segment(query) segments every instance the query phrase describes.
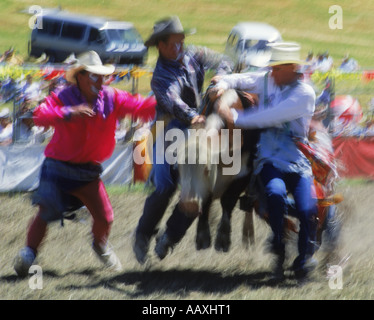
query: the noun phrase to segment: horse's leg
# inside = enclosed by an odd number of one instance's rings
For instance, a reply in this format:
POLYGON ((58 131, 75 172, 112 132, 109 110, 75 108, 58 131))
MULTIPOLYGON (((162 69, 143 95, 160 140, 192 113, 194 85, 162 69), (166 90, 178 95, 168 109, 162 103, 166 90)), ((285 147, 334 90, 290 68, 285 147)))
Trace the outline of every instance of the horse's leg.
POLYGON ((249 211, 245 211, 244 222, 243 221, 242 234, 242 241, 243 245, 247 248, 248 248, 250 243, 252 246, 255 242, 254 236, 255 232, 254 229, 253 210, 247 210, 249 211))
POLYGON ((218 227, 216 239, 215 244, 215 249, 218 251, 228 252, 230 248, 231 242, 231 218, 232 212, 240 195, 244 191, 248 184, 250 180, 251 175, 249 174, 245 176, 232 182, 225 192, 221 198, 222 213, 222 217, 220 223, 218 227))
POLYGON ((254 210, 256 213, 255 207, 255 203, 258 198, 255 191, 255 185, 251 184, 247 190, 244 196, 240 198, 240 209, 244 211, 244 217, 242 229, 242 243, 247 249, 250 243, 252 246, 255 242, 254 217, 254 210))
MULTIPOLYGON (((256 184, 254 179, 247 187, 246 194, 244 197, 245 200, 242 207, 242 202, 240 207, 245 213, 242 230, 242 243, 247 249, 250 243, 252 246, 255 242, 254 217, 255 202, 257 198, 256 184)), ((242 147, 245 149, 250 150, 251 157, 249 162, 251 170, 253 170, 253 158, 257 151, 257 143, 259 139, 260 130, 244 130, 243 133, 243 141, 245 145, 242 147)), ((251 178, 255 178, 252 175, 251 178)))
POLYGON ((222 216, 218 227, 217 234, 215 242, 215 249, 218 251, 228 252, 231 244, 231 215, 232 211, 228 210, 222 206, 222 216))
POLYGON ((197 250, 201 250, 209 248, 211 245, 211 238, 209 224, 209 210, 212 202, 212 198, 210 196, 205 202, 203 205, 202 212, 198 220, 197 227, 197 231, 196 235, 195 244, 197 250))

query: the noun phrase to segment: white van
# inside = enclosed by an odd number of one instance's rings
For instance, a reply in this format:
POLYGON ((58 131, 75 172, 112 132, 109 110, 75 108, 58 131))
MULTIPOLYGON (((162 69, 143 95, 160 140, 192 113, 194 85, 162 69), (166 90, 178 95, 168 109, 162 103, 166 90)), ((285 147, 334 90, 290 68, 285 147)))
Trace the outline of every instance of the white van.
POLYGON ((39 57, 44 53, 48 56, 50 62, 63 62, 72 52, 76 55, 84 51, 93 50, 97 52, 104 63, 129 64, 145 64, 147 56, 147 50, 140 35, 131 22, 115 21, 104 18, 73 14, 66 11, 47 11, 36 16, 37 20, 36 27, 32 30, 28 48, 30 56, 39 57))
POLYGON ((266 65, 270 59, 271 55, 271 51, 267 44, 282 41, 281 33, 274 27, 268 24, 260 22, 241 22, 234 26, 230 32, 226 43, 225 54, 234 62, 234 71, 239 72, 255 70, 259 67, 266 65))

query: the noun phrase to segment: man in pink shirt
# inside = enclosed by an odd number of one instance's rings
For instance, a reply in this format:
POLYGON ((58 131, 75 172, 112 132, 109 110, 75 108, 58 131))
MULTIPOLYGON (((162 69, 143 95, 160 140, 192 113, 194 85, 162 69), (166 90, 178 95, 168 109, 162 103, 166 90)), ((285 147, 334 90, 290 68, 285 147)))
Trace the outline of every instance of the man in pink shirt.
POLYGON ((35 259, 50 222, 63 219, 63 213, 75 210, 84 205, 91 213, 93 220, 92 232, 93 238, 93 249, 100 259, 106 266, 118 271, 122 268, 120 261, 108 245, 108 239, 113 219, 113 210, 104 185, 100 177, 102 170, 101 163, 110 157, 115 147, 115 133, 117 121, 127 115, 147 121, 155 116, 155 99, 151 97, 146 99, 139 95, 133 96, 127 92, 109 87, 103 85, 103 77, 114 72, 114 65, 103 65, 97 53, 93 51, 89 51, 80 55, 75 64, 66 72, 66 79, 72 84, 64 88, 59 92, 53 92, 34 111, 33 118, 36 125, 47 127, 54 126, 54 135, 45 150, 45 159, 42 166, 39 187, 33 197, 33 204, 39 205, 39 211, 30 223, 27 234, 26 246, 20 250, 14 261, 14 268, 19 276, 26 276, 30 267, 35 259))

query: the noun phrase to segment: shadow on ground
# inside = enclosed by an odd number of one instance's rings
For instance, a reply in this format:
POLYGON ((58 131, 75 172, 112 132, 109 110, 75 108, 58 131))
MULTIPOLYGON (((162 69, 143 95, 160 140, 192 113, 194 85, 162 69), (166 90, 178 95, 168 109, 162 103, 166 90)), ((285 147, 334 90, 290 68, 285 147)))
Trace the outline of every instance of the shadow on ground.
MULTIPOLYGON (((126 298, 139 298, 143 299, 153 295, 175 295, 182 299, 188 296, 192 292, 199 292, 203 294, 226 294, 236 290, 238 287, 243 286, 253 290, 263 287, 278 287, 282 288, 295 287, 295 283, 287 280, 280 282, 273 280, 270 272, 261 271, 247 274, 237 273, 227 275, 209 270, 187 270, 172 269, 168 270, 159 270, 131 271, 122 273, 112 277, 104 278, 93 277, 92 283, 78 284, 70 284, 66 286, 58 285, 55 290, 94 290, 99 288, 103 288, 115 291, 126 295, 126 298)), ((43 274, 48 277, 57 278, 62 278, 66 275, 60 275, 52 271, 47 271, 43 274)), ((16 276, 0 277, 0 282, 9 282, 18 281, 16 276)), ((84 270, 76 272, 77 275, 81 274, 86 275, 94 273, 94 270, 84 270)))

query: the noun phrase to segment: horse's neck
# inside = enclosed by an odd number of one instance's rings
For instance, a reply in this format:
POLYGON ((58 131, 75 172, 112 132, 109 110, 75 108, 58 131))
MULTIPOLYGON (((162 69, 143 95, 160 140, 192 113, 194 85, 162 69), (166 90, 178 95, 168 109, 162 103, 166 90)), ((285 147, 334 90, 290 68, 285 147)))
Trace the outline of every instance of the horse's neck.
POLYGON ((207 117, 206 122, 205 129, 208 131, 212 129, 214 129, 218 131, 224 128, 225 126, 224 122, 220 116, 216 114, 212 114, 207 117))

